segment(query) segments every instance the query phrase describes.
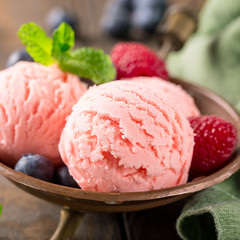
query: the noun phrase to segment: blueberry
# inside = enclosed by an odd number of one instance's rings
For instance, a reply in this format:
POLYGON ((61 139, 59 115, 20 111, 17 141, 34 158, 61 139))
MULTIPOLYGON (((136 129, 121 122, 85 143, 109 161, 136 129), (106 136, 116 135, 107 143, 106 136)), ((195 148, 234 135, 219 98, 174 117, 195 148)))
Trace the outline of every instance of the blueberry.
POLYGON ((15 51, 9 56, 6 66, 9 67, 13 66, 15 64, 19 61, 33 61, 33 58, 27 53, 25 49, 20 49, 15 51))
POLYGON ((148 32, 153 32, 159 23, 162 18, 165 8, 161 7, 154 7, 156 8, 150 7, 140 7, 136 8, 132 15, 132 26, 134 26, 136 28, 143 29, 148 32))
POLYGON ((110 35, 115 36, 113 37, 123 38, 127 37, 130 27, 130 13, 128 9, 121 7, 117 6, 112 3, 107 6, 105 14, 103 20, 103 30, 109 34, 110 35))
POLYGON ((166 1, 164 0, 132 0, 133 2, 133 7, 136 8, 140 7, 141 8, 164 8, 162 7, 166 8, 166 1))
POLYGON ((116 7, 123 8, 127 9, 131 11, 133 7, 133 0, 116 0, 111 4, 114 4, 116 7))
POLYGON ((50 181, 48 182, 52 181, 54 170, 53 166, 49 160, 46 157, 38 155, 39 154, 26 154, 21 157, 15 166, 15 170, 18 171, 22 172, 30 176, 37 178, 41 180, 50 181))
POLYGON ((75 31, 75 35, 79 36, 77 35, 79 34, 78 27, 78 20, 72 15, 71 15, 68 13, 63 9, 59 7, 55 7, 48 13, 47 18, 47 24, 51 32, 52 32, 63 22, 64 22, 70 25, 73 29, 75 31))
POLYGON ((78 184, 77 184, 73 178, 69 173, 69 171, 67 167, 68 166, 63 166, 59 168, 58 168, 55 174, 56 182, 58 184, 70 187, 79 188, 78 184))

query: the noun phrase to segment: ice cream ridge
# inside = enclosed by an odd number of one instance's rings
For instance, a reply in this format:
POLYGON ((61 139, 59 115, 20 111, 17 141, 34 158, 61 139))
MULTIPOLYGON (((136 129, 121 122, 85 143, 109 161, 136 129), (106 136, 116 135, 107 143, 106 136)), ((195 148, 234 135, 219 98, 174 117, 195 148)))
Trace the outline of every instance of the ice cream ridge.
POLYGON ((94 191, 116 192, 146 191, 164 188, 186 183, 191 162, 193 149, 193 131, 187 119, 179 107, 175 107, 175 102, 165 94, 160 93, 146 83, 140 83, 136 81, 128 80, 121 80, 94 87, 87 91, 74 107, 70 116, 62 133, 59 148, 63 160, 69 168, 70 172, 82 189, 94 191))
MULTIPOLYGON (((115 65, 118 69, 122 67, 111 60, 110 56, 99 50, 88 48, 73 49, 74 43, 74 34, 69 26, 64 23, 53 33, 53 37, 49 38, 40 27, 33 23, 28 23, 21 27, 18 34, 30 54, 36 62, 20 62, 9 68, 0 72, 0 79, 2 83, 0 87, 0 161, 12 167, 23 154, 39 154, 49 159, 55 168, 63 164, 67 166, 71 174, 82 190, 109 192, 130 192, 156 190, 186 183, 188 179, 194 148, 194 134, 188 118, 193 117, 198 117, 200 113, 194 102, 193 98, 183 89, 167 80, 166 70, 163 61, 160 62, 150 49, 134 44, 141 48, 141 54, 151 56, 151 61, 158 61, 166 78, 162 79, 159 75, 147 75, 147 66, 143 61, 144 57, 140 56, 141 63, 134 59, 136 76, 114 81, 117 75, 115 65), (90 79, 98 85, 88 88, 77 76, 90 79), (33 49, 32 45, 37 38, 39 50, 33 49), (144 65, 144 77, 140 74, 144 65)), ((128 65, 125 58, 124 66, 125 70, 128 65)), ((139 53, 133 55, 139 58, 139 53)))
POLYGON ((38 63, 28 62, 20 62, 12 67, 0 72, 0 100, 1 104, 0 109, 0 152, 1 160, 10 166, 14 166, 16 162, 23 154, 30 153, 37 153, 48 157, 52 162, 56 166, 61 164, 61 159, 57 147, 61 131, 65 124, 65 119, 70 112, 72 107, 86 90, 85 84, 80 82, 77 76, 69 73, 64 73, 56 66, 47 67, 38 63))
POLYGON ((91 191, 116 192, 146 191, 170 187, 186 183, 191 163, 194 143, 193 131, 187 119, 190 116, 196 116, 200 114, 191 96, 186 93, 182 88, 158 77, 136 77, 112 82, 92 87, 86 92, 74 106, 61 135, 59 146, 60 153, 63 160, 68 167, 71 174, 82 189, 91 191))

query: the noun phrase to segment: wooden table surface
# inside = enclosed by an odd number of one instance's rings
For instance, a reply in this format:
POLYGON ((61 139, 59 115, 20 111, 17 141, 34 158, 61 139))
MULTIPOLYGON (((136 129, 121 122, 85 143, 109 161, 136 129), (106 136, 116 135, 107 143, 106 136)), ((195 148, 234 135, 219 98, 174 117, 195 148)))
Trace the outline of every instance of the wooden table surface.
MULTIPOLYGON (((108 53, 117 40, 106 37, 101 31, 100 20, 103 14, 105 4, 108 0, 74 0, 70 1, 58 0, 45 1, 23 0, 19 1, 15 0, 0 0, 0 69, 5 68, 6 62, 9 55, 14 50, 22 47, 16 35, 17 30, 21 24, 31 21, 33 21, 41 25, 46 29, 46 14, 53 6, 62 6, 73 12, 78 16, 80 23, 81 37, 79 42, 83 45, 89 45, 102 48, 108 53)), ((78 229, 74 239, 84 239, 88 240, 99 239, 133 240, 158 239, 179 239, 176 234, 175 229, 175 221, 180 212, 183 202, 178 203, 155 209, 128 214, 93 214, 87 213, 84 218, 78 229)), ((0 240, 45 240, 50 238, 54 231, 57 225, 61 208, 25 193, 0 175, 0 202, 3 206, 2 216, 0 219, 0 240)), ((170 0, 171 3, 177 2, 191 8, 197 14, 204 0, 184 0, 180 1, 174 0, 170 0)))

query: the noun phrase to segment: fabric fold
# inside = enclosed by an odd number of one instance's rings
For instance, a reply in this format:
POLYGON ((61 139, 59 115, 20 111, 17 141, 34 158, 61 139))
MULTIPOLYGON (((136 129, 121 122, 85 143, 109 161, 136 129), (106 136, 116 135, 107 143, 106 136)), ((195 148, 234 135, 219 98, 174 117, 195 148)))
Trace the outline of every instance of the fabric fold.
POLYGON ((185 205, 177 221, 176 228, 177 226, 177 231, 180 237, 185 240, 212 240, 216 239, 221 240, 240 240, 240 187, 237 186, 240 181, 240 172, 238 172, 222 183, 202 191, 192 196, 185 205))

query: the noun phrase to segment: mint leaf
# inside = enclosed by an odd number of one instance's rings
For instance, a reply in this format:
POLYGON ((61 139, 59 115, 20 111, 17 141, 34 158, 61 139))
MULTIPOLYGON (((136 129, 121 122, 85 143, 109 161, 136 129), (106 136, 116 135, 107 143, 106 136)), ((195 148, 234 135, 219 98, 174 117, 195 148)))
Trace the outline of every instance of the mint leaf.
POLYGON ((25 46, 26 44, 26 49, 27 51, 35 61, 47 66, 53 63, 54 61, 51 54, 52 50, 52 42, 51 38, 48 37, 42 28, 34 23, 30 22, 21 26, 18 32, 18 35, 21 41, 25 46))
POLYGON ((90 48, 82 48, 63 54, 58 58, 58 62, 60 67, 63 71, 70 72, 78 75, 81 77, 87 78, 93 81, 94 83, 99 84, 107 82, 114 80, 116 73, 115 67, 113 65, 110 56, 105 54, 102 50, 98 49, 98 50, 90 48))
POLYGON ((73 30, 69 25, 65 23, 61 23, 59 27, 54 31, 53 36, 53 43, 52 52, 52 56, 57 59, 61 53, 64 53, 70 51, 73 47, 75 43, 75 34, 73 30))
POLYGON ((1 218, 2 209, 2 205, 0 203, 0 216, 1 218))
POLYGON ((99 84, 107 82, 114 80, 116 73, 115 67, 113 65, 110 56, 105 54, 102 50, 97 50, 90 48, 83 48, 72 51, 75 43, 75 35, 73 30, 67 23, 63 23, 54 31, 53 35, 53 39, 49 38, 46 34, 42 28, 34 23, 28 23, 21 26, 18 32, 18 36, 24 45, 25 43, 27 52, 32 56, 35 61, 47 66, 57 62, 59 66, 63 71, 68 72, 79 75, 81 77, 87 78, 93 81, 94 83, 99 84))

